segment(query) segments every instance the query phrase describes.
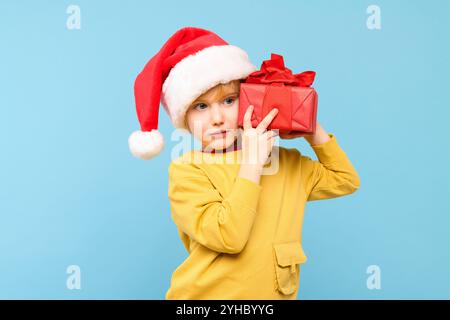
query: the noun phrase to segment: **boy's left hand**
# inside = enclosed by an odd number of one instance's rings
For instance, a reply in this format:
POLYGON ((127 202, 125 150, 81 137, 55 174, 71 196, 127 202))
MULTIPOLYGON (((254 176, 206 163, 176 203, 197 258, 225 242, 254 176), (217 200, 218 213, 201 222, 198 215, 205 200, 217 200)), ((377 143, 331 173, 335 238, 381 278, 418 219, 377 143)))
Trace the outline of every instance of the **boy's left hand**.
POLYGON ((321 127, 319 122, 316 122, 316 131, 313 135, 313 133, 305 133, 281 134, 279 135, 281 139, 293 139, 299 137, 306 137, 304 138, 308 141, 314 137, 318 132, 321 127))
POLYGON ((310 136, 313 134, 302 134, 298 133, 296 134, 281 134, 278 136, 282 139, 293 139, 299 137, 310 136))
POLYGON ((314 134, 309 133, 299 134, 279 134, 280 138, 285 139, 293 139, 297 137, 304 137, 305 139, 311 146, 318 145, 322 144, 330 140, 330 136, 329 135, 321 125, 317 121, 316 125, 316 129, 314 134))

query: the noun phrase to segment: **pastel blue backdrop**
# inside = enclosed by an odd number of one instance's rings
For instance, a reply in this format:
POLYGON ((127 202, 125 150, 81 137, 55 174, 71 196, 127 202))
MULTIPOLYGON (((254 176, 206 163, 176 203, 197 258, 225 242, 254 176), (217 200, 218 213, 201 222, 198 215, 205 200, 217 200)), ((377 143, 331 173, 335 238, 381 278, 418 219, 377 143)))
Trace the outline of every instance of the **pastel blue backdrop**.
MULTIPOLYGON (((316 70, 315 87, 319 94, 318 120, 327 131, 334 133, 360 174, 362 185, 356 193, 345 197, 308 203, 303 228, 303 245, 309 261, 302 266, 299 299, 450 299, 450 213, 447 181, 450 177, 447 125, 449 116, 449 60, 450 1, 227 1, 222 3, 209 1, 14 1, 0 1, 0 151, 0 299, 164 299, 172 273, 187 255, 171 219, 167 191, 167 170, 170 159, 172 125, 161 106, 160 127, 167 144, 161 155, 150 162, 131 157, 127 143, 128 135, 138 128, 133 92, 133 81, 146 62, 179 27, 190 25, 213 30, 229 42, 245 49, 257 66, 273 52, 282 54, 288 67, 295 71, 316 70), (381 7, 381 30, 368 30, 366 9, 372 3, 381 7), (68 30, 66 8, 73 3, 81 8, 81 30, 68 30), (71 264, 81 267, 81 290, 70 290, 66 287, 67 269, 71 264), (378 265, 381 271, 381 289, 369 290, 366 284, 369 265, 378 265)), ((282 146, 295 147, 315 158, 314 153, 304 140, 281 141, 282 146)))

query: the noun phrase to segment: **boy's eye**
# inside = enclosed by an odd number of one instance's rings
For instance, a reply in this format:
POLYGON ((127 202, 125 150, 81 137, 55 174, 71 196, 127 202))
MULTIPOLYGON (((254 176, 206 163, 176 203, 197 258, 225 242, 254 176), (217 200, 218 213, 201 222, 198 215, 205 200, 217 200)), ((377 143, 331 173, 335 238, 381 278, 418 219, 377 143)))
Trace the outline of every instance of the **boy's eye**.
POLYGON ((225 99, 225 103, 228 104, 232 104, 234 102, 235 98, 233 97, 229 97, 225 99))
POLYGON ((198 110, 204 110, 207 106, 207 105, 203 103, 198 103, 200 104, 197 104, 194 108, 198 110))

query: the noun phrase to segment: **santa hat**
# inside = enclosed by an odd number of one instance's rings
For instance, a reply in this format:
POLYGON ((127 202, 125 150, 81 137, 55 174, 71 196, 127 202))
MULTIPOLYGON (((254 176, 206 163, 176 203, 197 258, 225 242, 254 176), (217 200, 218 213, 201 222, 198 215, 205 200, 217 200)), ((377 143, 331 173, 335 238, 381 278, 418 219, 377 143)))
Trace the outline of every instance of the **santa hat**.
POLYGON ((160 101, 168 114, 175 128, 186 129, 184 119, 187 110, 194 100, 217 84, 245 78, 257 69, 250 61, 246 52, 237 46, 231 45, 214 33, 204 29, 193 27, 184 27, 175 32, 162 47, 146 64, 135 80, 134 89, 137 116, 140 124, 140 130, 133 132, 128 140, 131 153, 136 157, 147 160, 159 154, 164 146, 164 138, 158 130, 158 118, 160 101))

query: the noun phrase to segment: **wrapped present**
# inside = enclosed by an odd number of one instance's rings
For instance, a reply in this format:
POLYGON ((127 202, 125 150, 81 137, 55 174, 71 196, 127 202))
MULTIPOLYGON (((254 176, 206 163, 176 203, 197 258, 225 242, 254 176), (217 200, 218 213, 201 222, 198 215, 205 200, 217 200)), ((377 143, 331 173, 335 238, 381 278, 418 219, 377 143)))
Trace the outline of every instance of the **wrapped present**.
POLYGON ((278 113, 267 128, 268 130, 279 129, 280 134, 288 133, 293 134, 299 133, 308 134, 315 134, 318 97, 316 91, 311 86, 315 77, 315 71, 307 71, 297 74, 292 74, 292 71, 284 66, 283 56, 272 53, 270 60, 263 61, 261 69, 250 74, 247 77, 240 85, 238 124, 242 129, 244 115, 249 105, 254 105, 254 110, 251 118, 252 126, 256 127, 273 108, 279 108, 278 113))

